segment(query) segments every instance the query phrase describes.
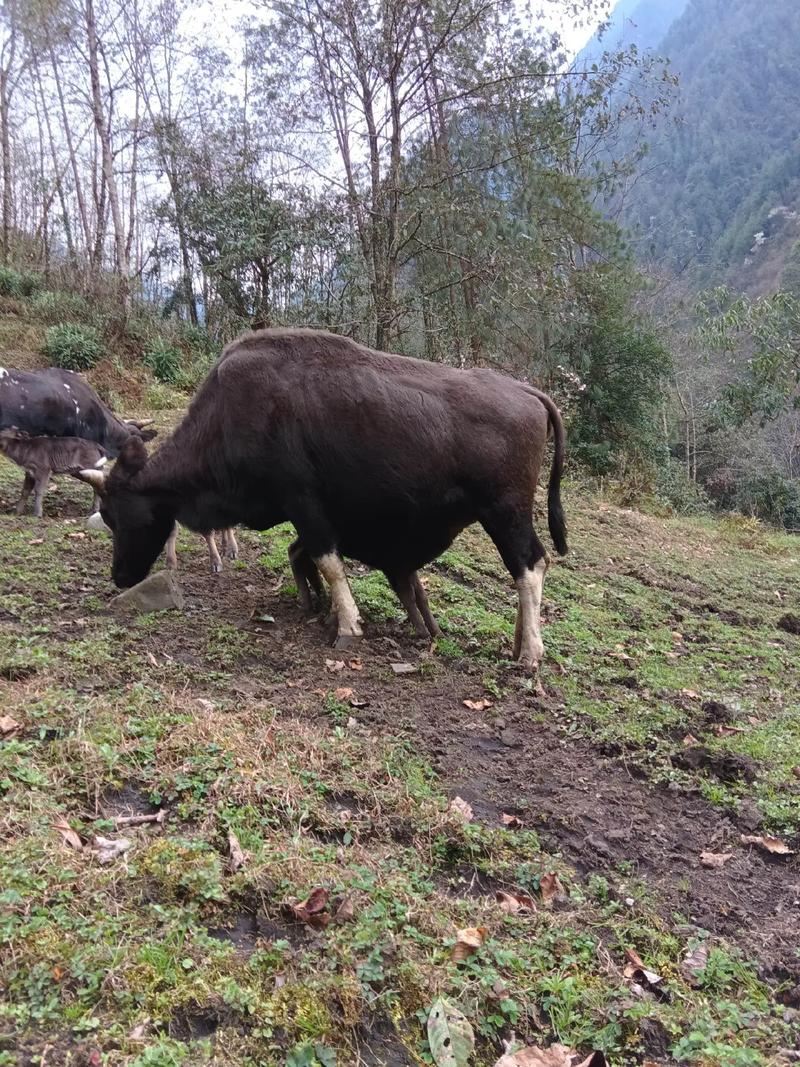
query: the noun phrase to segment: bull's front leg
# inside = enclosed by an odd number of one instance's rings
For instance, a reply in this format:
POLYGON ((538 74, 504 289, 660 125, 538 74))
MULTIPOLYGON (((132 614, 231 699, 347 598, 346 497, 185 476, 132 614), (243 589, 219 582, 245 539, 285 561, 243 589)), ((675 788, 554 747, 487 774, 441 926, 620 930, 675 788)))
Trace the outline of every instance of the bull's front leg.
POLYGON ((331 594, 332 613, 336 615, 337 627, 337 636, 334 642, 334 649, 345 650, 354 646, 362 639, 363 632, 360 626, 359 614, 348 582, 342 558, 336 550, 313 558, 323 577, 330 586, 331 594))

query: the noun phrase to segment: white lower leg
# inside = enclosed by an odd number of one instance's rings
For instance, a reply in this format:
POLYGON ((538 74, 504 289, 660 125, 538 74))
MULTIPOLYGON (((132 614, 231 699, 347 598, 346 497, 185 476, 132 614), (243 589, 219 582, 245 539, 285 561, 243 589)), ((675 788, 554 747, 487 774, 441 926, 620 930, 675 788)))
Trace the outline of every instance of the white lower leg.
POLYGON ((234 533, 233 528, 227 528, 223 530, 223 548, 227 559, 234 560, 238 558, 238 545, 234 533))
POLYGON ((314 560, 320 572, 330 586, 332 610, 337 615, 338 640, 362 636, 357 608, 347 579, 341 557, 336 553, 329 553, 314 560))
POLYGON ((177 559, 176 544, 178 533, 178 526, 175 524, 166 544, 166 567, 173 570, 177 568, 177 559))
POLYGON ((214 531, 211 532, 205 536, 206 543, 208 548, 211 567, 213 573, 220 573, 222 569, 222 562, 215 540, 214 531))
POLYGON ((527 570, 516 581, 519 598, 517 625, 517 633, 519 637, 518 660, 523 666, 537 667, 543 658, 544 650, 540 628, 540 610, 544 576, 548 565, 546 557, 537 562, 532 570, 527 570))

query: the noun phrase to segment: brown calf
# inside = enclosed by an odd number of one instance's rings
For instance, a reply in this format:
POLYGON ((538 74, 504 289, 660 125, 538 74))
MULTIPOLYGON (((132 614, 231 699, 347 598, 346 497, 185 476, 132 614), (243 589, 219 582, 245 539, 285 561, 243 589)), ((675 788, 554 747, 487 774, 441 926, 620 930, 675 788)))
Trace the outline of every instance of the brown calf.
MULTIPOLYGON (((16 507, 16 514, 23 514, 30 492, 34 493, 33 515, 37 517, 42 517, 42 500, 52 474, 73 474, 84 468, 100 468, 108 461, 105 449, 94 442, 74 437, 31 436, 16 429, 0 430, 0 451, 10 460, 25 470, 25 476, 21 494, 16 507)), ((95 494, 94 511, 98 499, 95 494)))

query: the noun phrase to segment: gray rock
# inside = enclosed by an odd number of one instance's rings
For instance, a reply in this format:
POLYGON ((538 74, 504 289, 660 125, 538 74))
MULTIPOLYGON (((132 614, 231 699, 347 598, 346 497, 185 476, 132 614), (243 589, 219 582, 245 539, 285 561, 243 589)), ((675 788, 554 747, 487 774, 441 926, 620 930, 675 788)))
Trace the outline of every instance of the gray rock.
POLYGON ((137 585, 120 593, 111 602, 112 610, 121 613, 138 613, 169 609, 182 610, 184 605, 183 593, 173 573, 167 570, 161 570, 149 576, 137 585))

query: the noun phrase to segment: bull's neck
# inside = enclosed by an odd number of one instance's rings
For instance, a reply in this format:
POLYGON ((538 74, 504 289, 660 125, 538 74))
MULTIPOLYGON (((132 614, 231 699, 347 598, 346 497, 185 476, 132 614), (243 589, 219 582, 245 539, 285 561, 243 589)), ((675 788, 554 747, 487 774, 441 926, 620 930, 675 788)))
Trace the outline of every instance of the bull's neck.
POLYGON ((169 438, 165 440, 154 454, 136 480, 136 487, 145 492, 173 493, 179 496, 195 493, 200 486, 213 487, 207 449, 197 440, 197 436, 182 423, 169 438))

